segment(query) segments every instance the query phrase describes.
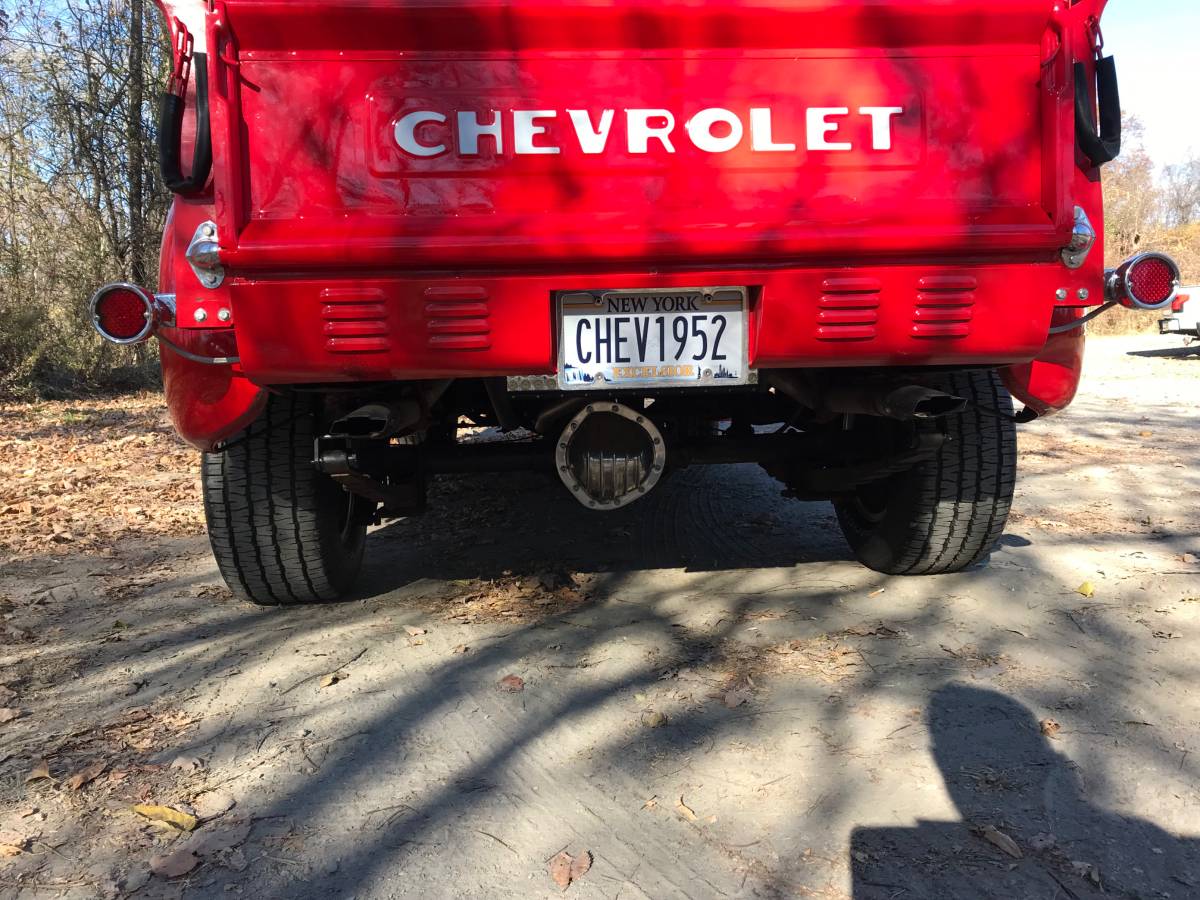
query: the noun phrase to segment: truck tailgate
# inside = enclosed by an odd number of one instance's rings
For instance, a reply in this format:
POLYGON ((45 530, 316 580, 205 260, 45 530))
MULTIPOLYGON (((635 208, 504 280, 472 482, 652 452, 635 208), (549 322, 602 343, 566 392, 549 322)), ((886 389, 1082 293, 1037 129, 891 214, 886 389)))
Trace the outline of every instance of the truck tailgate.
POLYGON ((928 252, 944 255, 1047 253, 1065 243, 1071 227, 1070 181, 1070 94, 1044 63, 1057 47, 1054 0, 775 0, 761 3, 618 0, 564 4, 548 0, 296 3, 226 0, 209 17, 214 112, 217 206, 223 256, 236 271, 333 267, 452 268, 576 264, 831 260, 928 252))

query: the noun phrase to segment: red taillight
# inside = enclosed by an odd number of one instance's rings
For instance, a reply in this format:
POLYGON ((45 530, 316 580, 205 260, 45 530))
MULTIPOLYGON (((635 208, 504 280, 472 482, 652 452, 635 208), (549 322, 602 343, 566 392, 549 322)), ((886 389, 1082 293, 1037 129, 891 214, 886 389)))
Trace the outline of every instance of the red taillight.
POLYGON ((1118 302, 1129 308, 1147 310, 1158 310, 1168 305, 1176 298, 1180 282, 1180 270, 1176 263, 1166 255, 1159 253, 1145 253, 1132 258, 1107 275, 1106 293, 1109 300, 1118 302))
POLYGON ((1173 296, 1176 289, 1175 273, 1171 265, 1161 257, 1149 257, 1134 264, 1130 269, 1127 276, 1129 292, 1135 298, 1148 305, 1155 305, 1166 302, 1173 296))
POLYGON ((1190 298, 1190 295, 1186 294, 1182 294, 1177 296, 1170 306, 1173 313, 1182 313, 1184 310, 1184 306, 1190 298))
POLYGON ((95 293, 91 302, 91 309, 93 325, 103 338, 115 343, 128 344, 141 342, 149 337, 155 325, 155 308, 153 299, 144 291, 134 285, 119 283, 105 286, 95 293))

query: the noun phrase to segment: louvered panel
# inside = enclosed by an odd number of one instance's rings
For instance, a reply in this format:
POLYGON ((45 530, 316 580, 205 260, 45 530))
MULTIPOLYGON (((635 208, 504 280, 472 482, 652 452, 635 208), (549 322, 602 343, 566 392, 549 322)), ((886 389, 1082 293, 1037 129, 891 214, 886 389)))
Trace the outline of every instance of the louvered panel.
POLYGON ((428 287, 424 292, 425 301, 424 313, 428 335, 427 344, 432 348, 443 350, 477 350, 491 348, 490 310, 487 290, 481 286, 469 285, 428 287))
POLYGON ((822 283, 822 294, 818 302, 816 338, 823 341, 866 341, 875 338, 882 284, 875 278, 852 276, 827 277, 822 283))
POLYGON ((914 306, 912 334, 919 338, 960 339, 969 336, 971 322, 974 316, 973 306, 976 298, 977 279, 972 275, 952 274, 940 274, 920 277, 917 282, 916 302, 914 306))
POLYGON ((325 288, 320 293, 322 330, 326 336, 325 347, 333 353, 380 353, 390 350, 389 331, 384 291, 376 288, 325 288))

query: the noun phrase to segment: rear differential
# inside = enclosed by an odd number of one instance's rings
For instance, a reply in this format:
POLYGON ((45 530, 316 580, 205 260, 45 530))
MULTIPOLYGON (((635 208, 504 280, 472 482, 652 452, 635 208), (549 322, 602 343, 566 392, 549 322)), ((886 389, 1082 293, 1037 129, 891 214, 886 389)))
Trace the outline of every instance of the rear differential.
POLYGON ((585 506, 596 509, 617 509, 644 495, 657 484, 665 468, 666 448, 662 435, 652 421, 643 414, 619 403, 603 402, 589 404, 569 421, 557 441, 555 461, 559 476, 575 497, 585 506))

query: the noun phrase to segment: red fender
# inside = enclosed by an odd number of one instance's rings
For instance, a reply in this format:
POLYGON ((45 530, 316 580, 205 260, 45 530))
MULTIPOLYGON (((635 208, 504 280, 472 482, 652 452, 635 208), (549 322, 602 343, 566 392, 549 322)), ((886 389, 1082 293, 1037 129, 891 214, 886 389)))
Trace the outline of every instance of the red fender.
MULTIPOLYGON (((1000 370, 1004 383, 1014 398, 1024 403, 1026 408, 1021 417, 1027 420, 1052 415, 1063 410, 1073 401, 1080 383, 1086 337, 1082 326, 1060 334, 1051 334, 1042 351, 1032 362, 1007 367, 1000 370)), ((1060 308, 1053 313, 1051 327, 1068 324, 1084 314, 1086 310, 1071 308, 1060 308)))

